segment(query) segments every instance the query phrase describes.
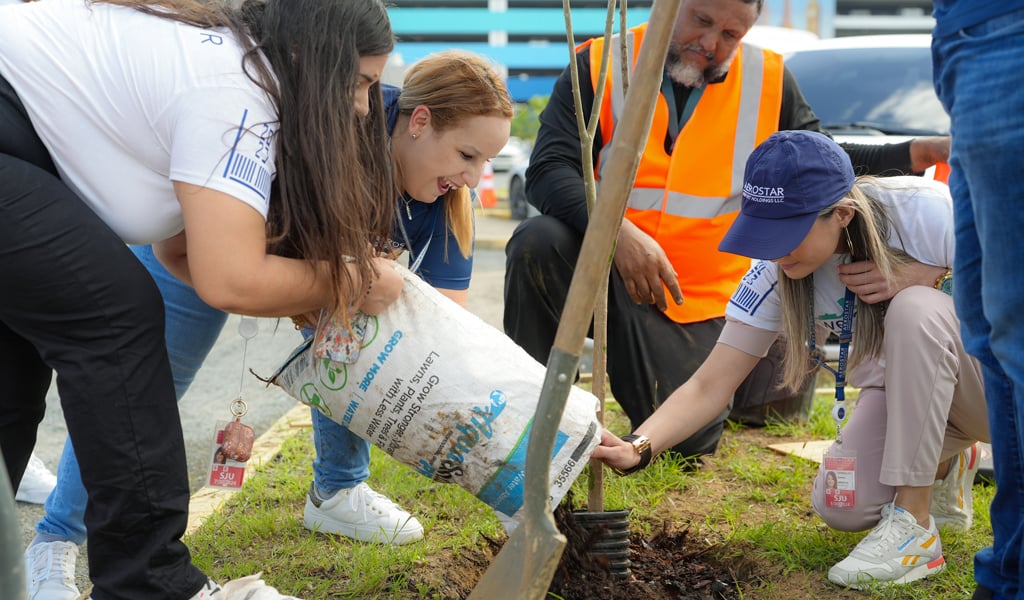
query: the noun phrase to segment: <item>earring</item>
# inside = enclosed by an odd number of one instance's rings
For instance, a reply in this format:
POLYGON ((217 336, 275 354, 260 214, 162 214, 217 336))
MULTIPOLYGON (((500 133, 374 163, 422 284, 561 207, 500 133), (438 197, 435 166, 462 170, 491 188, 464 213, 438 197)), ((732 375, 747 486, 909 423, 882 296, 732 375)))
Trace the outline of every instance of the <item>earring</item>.
POLYGON ((843 227, 843 229, 846 239, 848 247, 848 253, 852 256, 854 253, 854 247, 850 233, 849 232, 848 227, 843 227))
POLYGON ((417 134, 411 134, 411 138, 414 140, 417 139, 417 134))

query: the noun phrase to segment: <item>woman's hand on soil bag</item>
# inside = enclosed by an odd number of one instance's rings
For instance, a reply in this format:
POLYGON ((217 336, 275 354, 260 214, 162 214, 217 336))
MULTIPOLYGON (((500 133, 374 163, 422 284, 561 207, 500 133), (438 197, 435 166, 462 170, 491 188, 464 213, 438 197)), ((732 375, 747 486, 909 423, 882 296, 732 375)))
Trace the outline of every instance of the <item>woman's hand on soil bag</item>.
POLYGON ((603 429, 600 443, 593 451, 592 458, 603 462, 611 467, 625 471, 640 463, 640 456, 631 444, 621 439, 607 429, 603 429))
POLYGON ((393 260, 381 257, 377 257, 372 260, 375 276, 368 288, 361 303, 358 304, 358 309, 362 312, 369 315, 378 315, 399 298, 405 281, 396 269, 397 263, 393 260))

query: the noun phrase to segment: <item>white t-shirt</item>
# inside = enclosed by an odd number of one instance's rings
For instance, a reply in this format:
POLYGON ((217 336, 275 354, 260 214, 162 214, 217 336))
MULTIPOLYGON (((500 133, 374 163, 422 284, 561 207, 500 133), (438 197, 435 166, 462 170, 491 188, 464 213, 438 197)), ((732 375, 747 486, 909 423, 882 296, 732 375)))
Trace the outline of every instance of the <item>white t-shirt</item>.
POLYGON ((203 186, 234 196, 267 217, 270 184, 276 173, 274 136, 278 128, 276 113, 265 93, 242 72, 241 49, 227 31, 201 29, 126 8, 99 3, 87 6, 82 0, 47 0, 19 6, 4 6, 0 11, 0 73, 10 82, 25 105, 37 133, 48 148, 64 181, 127 243, 153 243, 181 232, 183 225, 180 206, 174 194, 172 180, 203 186))
MULTIPOLYGON (((953 264, 954 248, 954 235, 952 202, 948 187, 943 183, 916 177, 892 177, 878 180, 880 185, 865 186, 865 190, 885 207, 892 223, 888 245, 902 250, 919 262, 935 266, 949 267, 953 264)), ((757 328, 777 332, 782 330, 782 314, 780 297, 776 290, 778 280, 777 265, 771 261, 755 260, 727 305, 726 316, 757 328)), ((841 329, 845 289, 838 276, 837 266, 851 262, 850 254, 836 254, 814 272, 814 285, 815 315, 818 325, 838 334, 841 329)), ((748 353, 759 354, 755 348, 739 348, 748 353)))

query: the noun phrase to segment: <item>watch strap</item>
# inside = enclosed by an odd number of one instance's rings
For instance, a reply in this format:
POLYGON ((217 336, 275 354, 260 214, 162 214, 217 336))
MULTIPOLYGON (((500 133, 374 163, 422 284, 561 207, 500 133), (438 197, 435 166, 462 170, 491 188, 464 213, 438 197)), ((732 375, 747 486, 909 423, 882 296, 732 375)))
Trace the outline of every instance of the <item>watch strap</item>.
POLYGON ((631 444, 640 457, 640 460, 638 464, 628 469, 621 469, 613 468, 614 472, 621 476, 632 474, 645 468, 650 464, 652 457, 652 453, 650 441, 646 436, 633 434, 629 434, 619 438, 631 444))

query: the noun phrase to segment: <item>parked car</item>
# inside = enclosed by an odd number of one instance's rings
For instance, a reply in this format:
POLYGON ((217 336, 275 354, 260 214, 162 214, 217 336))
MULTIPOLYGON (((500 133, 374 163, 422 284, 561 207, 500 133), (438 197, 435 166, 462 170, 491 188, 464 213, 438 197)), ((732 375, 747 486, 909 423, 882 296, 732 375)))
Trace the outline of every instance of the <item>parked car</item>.
POLYGON ((502 173, 511 171, 520 165, 528 163, 531 148, 528 143, 516 137, 510 137, 508 141, 496 157, 492 158, 492 167, 495 173, 502 173))
MULTIPOLYGON (((825 39, 802 38, 777 49, 784 52, 786 64, 797 80, 806 99, 821 121, 822 126, 839 142, 878 144, 904 141, 913 137, 949 134, 950 121, 934 92, 930 49, 931 37, 927 34, 902 34, 898 35, 872 35, 825 39)), ((521 219, 537 214, 536 209, 527 203, 525 192, 525 163, 512 171, 509 184, 511 217, 521 219)), ((766 38, 759 41, 775 48, 766 38)), ((934 167, 925 176, 935 176, 934 167)))
POLYGON ((512 219, 522 220, 528 217, 537 215, 539 212, 536 208, 528 203, 525 190, 526 174, 526 170, 528 166, 528 160, 515 167, 512 171, 509 178, 508 189, 508 193, 510 209, 510 215, 512 219))
POLYGON ((900 35, 873 35, 826 39, 818 41, 786 55, 786 65, 796 78, 807 101, 821 120, 822 127, 830 132, 837 141, 861 143, 886 143, 903 141, 915 137, 949 134, 950 121, 935 93, 932 80, 931 36, 927 34, 904 34, 900 35))

